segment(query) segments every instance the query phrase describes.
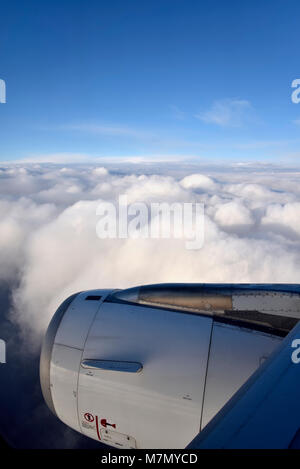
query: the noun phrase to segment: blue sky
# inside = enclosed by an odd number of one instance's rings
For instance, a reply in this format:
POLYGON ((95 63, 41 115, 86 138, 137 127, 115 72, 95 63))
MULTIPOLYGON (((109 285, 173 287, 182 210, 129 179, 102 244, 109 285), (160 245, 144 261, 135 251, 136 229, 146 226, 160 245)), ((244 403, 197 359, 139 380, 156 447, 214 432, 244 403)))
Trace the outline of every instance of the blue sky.
POLYGON ((300 163, 300 106, 291 102, 291 82, 300 76, 299 48, 300 30, 300 2, 295 0, 195 1, 191 0, 71 0, 20 1, 12 0, 1 3, 0 38, 0 78, 5 80, 7 88, 7 103, 0 105, 0 161, 29 160, 75 161, 103 157, 195 158, 199 160, 290 162, 300 163))

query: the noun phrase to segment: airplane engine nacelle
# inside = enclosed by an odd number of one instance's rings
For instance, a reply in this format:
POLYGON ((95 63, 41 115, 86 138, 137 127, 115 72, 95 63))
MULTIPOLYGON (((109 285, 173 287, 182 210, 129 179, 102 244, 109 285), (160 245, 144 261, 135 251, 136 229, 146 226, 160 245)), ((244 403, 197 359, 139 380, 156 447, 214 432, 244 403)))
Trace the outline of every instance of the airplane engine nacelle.
POLYGON ((162 284, 119 290, 96 290, 78 293, 65 300, 56 312, 49 325, 42 348, 40 367, 41 387, 47 405, 64 423, 83 434, 112 446, 123 448, 184 448, 270 354, 299 318, 299 294, 285 291, 284 287, 268 285, 162 284))

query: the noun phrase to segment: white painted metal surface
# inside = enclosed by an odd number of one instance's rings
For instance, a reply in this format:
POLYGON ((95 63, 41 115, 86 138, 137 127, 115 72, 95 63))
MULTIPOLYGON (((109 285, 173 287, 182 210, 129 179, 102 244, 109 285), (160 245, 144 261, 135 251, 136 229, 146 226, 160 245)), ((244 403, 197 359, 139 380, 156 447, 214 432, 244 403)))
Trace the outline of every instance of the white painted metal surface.
POLYGON ((300 402, 299 397, 300 381, 299 364, 295 364, 291 359, 291 344, 300 337, 300 321, 278 347, 274 353, 247 381, 206 427, 191 443, 188 448, 193 449, 283 449, 293 448, 299 449, 300 443, 299 433, 300 411, 300 402))
POLYGON ((50 372, 50 378, 52 397, 55 410, 59 418, 73 429, 80 431, 78 420, 77 403, 77 393, 78 375, 82 353, 82 350, 72 348, 61 345, 54 344, 52 354, 52 360, 50 372))
POLYGON ((83 349, 88 332, 94 318, 103 300, 111 290, 95 290, 87 292, 83 292, 78 295, 67 310, 62 320, 55 338, 55 343, 77 348, 79 349, 83 349), (89 295, 97 295, 102 297, 101 300, 95 301, 87 301, 86 298, 89 295))
POLYGON ((130 436, 106 429, 101 429, 100 432, 101 441, 111 446, 112 446, 123 449, 136 449, 136 440, 130 436))
POLYGON ((81 429, 78 421, 77 398, 77 392, 79 371, 85 342, 90 328, 97 312, 102 302, 111 290, 92 290, 94 291, 84 292, 78 295, 67 310, 61 322, 55 338, 52 353, 50 371, 50 385, 53 402, 56 413, 62 421, 71 427, 81 432, 81 429), (101 296, 101 300, 87 301, 86 298, 88 295, 101 296))
POLYGON ((277 347, 281 343, 282 339, 278 337, 274 337, 260 332, 243 329, 239 327, 223 324, 214 323, 213 328, 211 345, 209 357, 204 400, 203 412, 201 428, 205 426, 241 386, 270 355, 277 347))
MULTIPOLYGON (((50 386, 55 412, 64 423, 86 435, 115 447, 132 448, 183 448, 211 419, 249 377, 268 357, 283 339, 253 330, 260 318, 264 326, 266 314, 300 318, 300 294, 250 289, 243 291, 237 289, 230 297, 230 305, 224 303, 224 311, 219 311, 214 321, 213 314, 219 304, 218 292, 211 303, 211 311, 205 311, 207 315, 191 314, 148 306, 103 301, 111 290, 94 290, 78 294, 65 312, 53 335, 48 355, 50 386), (226 319, 226 314, 230 310, 240 312, 238 318, 242 321, 244 311, 257 312, 258 316, 254 326, 250 322, 240 327, 218 322, 226 319), (86 300, 87 296, 101 296, 101 299, 86 300), (224 319, 217 318, 224 313, 224 319), (259 312, 264 313, 259 319, 259 312)), ((172 288, 167 287, 167 300, 172 301, 172 288)), ((178 300, 190 301, 181 290, 178 300)), ((202 305, 201 298, 196 304, 202 305)), ((221 288, 223 302, 224 292, 221 288)))
POLYGON ((212 319, 194 315, 188 315, 171 311, 121 304, 103 303, 97 315, 87 340, 82 359, 120 360, 139 362, 144 366, 140 373, 123 373, 115 371, 80 369, 78 396, 79 417, 82 433, 99 440, 99 433, 102 429, 101 422, 102 418, 116 427, 116 431, 134 438, 138 448, 183 448, 200 429, 201 412, 212 319), (84 416, 90 412, 98 423, 98 432, 95 423, 87 427, 84 416))

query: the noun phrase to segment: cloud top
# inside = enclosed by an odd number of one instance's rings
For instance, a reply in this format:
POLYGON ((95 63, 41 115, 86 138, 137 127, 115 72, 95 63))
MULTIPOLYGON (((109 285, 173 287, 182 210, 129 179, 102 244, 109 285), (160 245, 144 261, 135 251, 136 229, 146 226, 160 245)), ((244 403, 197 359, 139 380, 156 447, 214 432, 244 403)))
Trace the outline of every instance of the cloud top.
POLYGON ((147 166, 147 172, 137 165, 95 166, 28 165, 4 165, 0 169, 0 281, 13 285, 13 320, 19 324, 24 334, 32 339, 43 332, 59 303, 73 292, 94 288, 124 288, 138 284, 162 282, 300 282, 300 174, 252 166, 226 169, 185 167, 172 170, 165 165, 147 166), (96 234, 97 215, 96 209, 100 201, 117 202, 119 194, 126 194, 129 202, 200 202, 205 204, 205 245, 197 251, 186 250, 184 239, 99 239, 96 234))

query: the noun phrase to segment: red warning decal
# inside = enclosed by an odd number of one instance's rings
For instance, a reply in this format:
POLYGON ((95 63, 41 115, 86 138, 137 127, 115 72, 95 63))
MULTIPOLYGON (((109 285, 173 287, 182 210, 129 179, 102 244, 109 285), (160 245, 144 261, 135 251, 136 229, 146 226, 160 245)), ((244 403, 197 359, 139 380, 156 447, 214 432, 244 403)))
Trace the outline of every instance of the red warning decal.
POLYGON ((101 421, 100 421, 102 426, 105 428, 107 428, 107 426, 112 426, 110 427, 116 428, 116 424, 112 424, 106 421, 108 420, 105 419, 101 419, 101 421))
POLYGON ((96 427, 98 439, 101 441, 101 437, 99 429, 98 418, 98 416, 96 416, 96 427))
POLYGON ((94 420, 94 416, 90 413, 85 413, 84 416, 85 420, 87 420, 89 422, 93 422, 94 420))

